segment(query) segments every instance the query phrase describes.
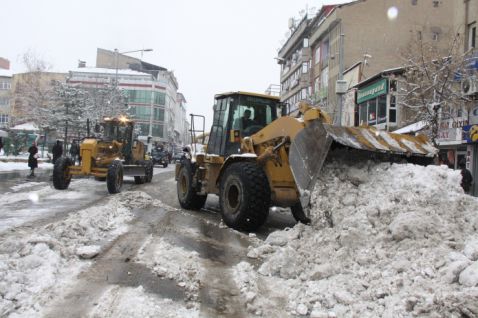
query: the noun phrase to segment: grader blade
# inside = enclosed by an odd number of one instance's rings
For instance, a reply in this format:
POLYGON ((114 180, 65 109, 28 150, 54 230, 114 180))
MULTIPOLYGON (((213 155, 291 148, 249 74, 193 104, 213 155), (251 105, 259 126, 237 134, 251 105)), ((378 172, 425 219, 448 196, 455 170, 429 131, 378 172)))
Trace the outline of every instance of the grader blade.
POLYGON ((335 126, 318 121, 314 121, 297 134, 291 144, 289 154, 289 162, 300 196, 301 205, 305 211, 310 203, 310 196, 325 160, 332 161, 336 158, 345 156, 352 161, 375 160, 379 161, 400 162, 404 161, 424 165, 430 164, 438 151, 425 136, 413 136, 396 134, 365 127, 345 127, 335 126))

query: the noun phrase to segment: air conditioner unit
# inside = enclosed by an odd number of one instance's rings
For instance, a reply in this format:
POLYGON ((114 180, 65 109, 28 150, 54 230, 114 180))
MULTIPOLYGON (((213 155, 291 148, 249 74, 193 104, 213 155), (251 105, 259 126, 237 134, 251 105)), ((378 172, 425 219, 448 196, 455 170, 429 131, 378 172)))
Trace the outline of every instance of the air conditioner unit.
POLYGON ((348 82, 345 80, 337 80, 336 83, 336 88, 335 90, 336 94, 345 94, 347 92, 348 88, 348 82))
POLYGON ((477 78, 470 77, 463 80, 461 84, 462 93, 465 95, 473 95, 478 93, 478 82, 477 78))

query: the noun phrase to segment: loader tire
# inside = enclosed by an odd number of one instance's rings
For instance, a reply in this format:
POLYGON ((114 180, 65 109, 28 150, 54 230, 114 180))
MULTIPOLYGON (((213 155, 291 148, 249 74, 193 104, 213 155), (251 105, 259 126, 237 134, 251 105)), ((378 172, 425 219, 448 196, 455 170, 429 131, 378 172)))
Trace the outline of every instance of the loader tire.
POLYGON ((57 189, 62 190, 67 189, 70 183, 72 177, 70 173, 69 172, 69 166, 73 164, 73 163, 70 159, 70 158, 65 157, 61 157, 56 160, 53 171, 53 184, 56 190, 57 189))
POLYGON ((300 202, 299 202, 292 206, 290 207, 292 214, 295 220, 304 224, 310 224, 311 220, 306 214, 304 211, 300 202))
POLYGON ((153 175, 154 166, 152 162, 153 161, 148 160, 147 162, 146 160, 146 174, 145 181, 146 183, 150 183, 152 181, 153 175))
POLYGON ((123 167, 121 161, 116 160, 112 162, 108 168, 107 177, 107 188, 109 193, 112 194, 119 193, 123 184, 123 167))
POLYGON ((168 163, 167 162, 163 164, 163 168, 167 168, 168 167, 168 163))
POLYGON ((267 178, 263 170, 256 164, 252 162, 236 162, 227 167, 221 179, 219 198, 222 217, 224 221, 228 226, 238 230, 247 231, 254 231, 264 224, 268 216, 271 199, 271 192, 267 178))
POLYGON ((196 190, 193 185, 193 167, 191 163, 187 162, 181 165, 178 175, 177 188, 177 192, 178 200, 182 208, 190 210, 200 210, 204 205, 207 199, 207 195, 198 195, 196 190))

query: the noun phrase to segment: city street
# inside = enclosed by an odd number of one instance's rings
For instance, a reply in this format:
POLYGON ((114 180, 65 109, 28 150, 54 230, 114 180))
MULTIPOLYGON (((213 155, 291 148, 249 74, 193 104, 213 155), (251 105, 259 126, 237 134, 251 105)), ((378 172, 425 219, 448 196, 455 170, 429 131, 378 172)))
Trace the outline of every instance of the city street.
MULTIPOLYGON (((218 200, 213 195, 209 198, 204 210, 197 212, 181 210, 176 198, 176 187, 174 179, 174 164, 167 168, 155 168, 153 182, 145 185, 135 185, 132 179, 126 180, 122 193, 116 196, 108 195, 105 183, 89 179, 73 180, 68 190, 62 191, 53 189, 46 170, 33 181, 24 179, 24 172, 10 173, 2 182, 0 217, 2 226, 0 235, 3 242, 10 242, 20 237, 28 239, 22 249, 27 245, 64 240, 64 248, 74 252, 60 254, 74 271, 65 274, 60 266, 54 270, 42 269, 55 277, 53 284, 43 291, 43 297, 25 292, 15 301, 17 305, 1 315, 13 312, 26 313, 38 312, 48 317, 82 317, 87 315, 114 317, 135 307, 117 307, 107 303, 133 292, 144 301, 145 298, 170 313, 183 313, 177 316, 212 316, 243 317, 245 308, 240 301, 240 291, 234 282, 232 268, 246 258, 247 249, 255 235, 250 236, 230 229, 222 224, 218 208, 218 200), (130 198, 126 205, 131 215, 111 232, 104 224, 90 238, 80 237, 85 234, 77 228, 93 222, 95 211, 106 210, 111 206, 110 198, 129 194, 130 198), (77 251, 82 246, 99 246, 95 257, 85 256, 77 251), (52 237, 44 238, 50 229, 55 229, 52 237), (120 235, 112 234, 121 227, 125 227, 120 235), (65 229, 61 224, 68 224, 65 229)), ((291 215, 273 214, 268 223, 256 236, 264 238, 272 231, 295 225, 291 215)), ((14 282, 27 290, 37 284, 40 277, 36 276, 28 283, 20 279, 14 282)), ((5 243, 0 251, 2 258, 8 257, 5 243)), ((117 215, 107 222, 119 223, 117 215)), ((140 310, 155 310, 153 306, 140 310)))

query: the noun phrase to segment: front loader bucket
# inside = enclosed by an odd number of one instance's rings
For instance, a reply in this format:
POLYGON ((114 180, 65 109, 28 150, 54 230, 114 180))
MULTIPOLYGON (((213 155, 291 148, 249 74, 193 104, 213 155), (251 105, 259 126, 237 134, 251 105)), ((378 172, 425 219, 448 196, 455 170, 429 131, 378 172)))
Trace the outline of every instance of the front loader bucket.
POLYGON ((345 155, 352 160, 362 160, 377 159, 383 161, 397 162, 406 161, 421 164, 430 164, 438 151, 428 140, 425 136, 415 136, 396 134, 365 127, 348 127, 334 126, 317 120, 312 122, 297 134, 291 144, 289 154, 289 163, 299 192, 302 207, 307 208, 310 201, 310 196, 322 167, 326 159, 332 160, 334 155, 345 155), (347 149, 345 153, 336 151, 337 148, 347 149), (331 147, 335 150, 329 154, 331 147))
POLYGON ((289 152, 289 164, 301 197, 302 206, 308 204, 309 196, 315 185, 316 180, 329 151, 333 138, 325 129, 321 121, 317 120, 307 126, 297 134, 291 144, 289 152))

